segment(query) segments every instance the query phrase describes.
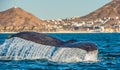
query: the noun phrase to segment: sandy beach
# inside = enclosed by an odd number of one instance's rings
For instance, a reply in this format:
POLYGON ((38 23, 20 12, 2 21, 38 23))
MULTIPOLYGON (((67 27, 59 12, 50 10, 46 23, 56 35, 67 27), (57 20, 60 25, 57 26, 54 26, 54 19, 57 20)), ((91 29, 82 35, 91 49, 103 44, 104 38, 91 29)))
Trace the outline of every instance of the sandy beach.
MULTIPOLYGON (((40 33, 54 33, 52 34, 57 33, 120 33, 120 32, 84 32, 86 31, 82 32, 84 31, 80 32, 76 31, 78 32, 72 31, 64 31, 62 32, 37 32, 40 33)), ((0 32, 0 34, 13 34, 18 33, 20 32, 0 32)), ((38 31, 33 31, 36 32, 38 31)), ((23 30, 23 32, 24 32, 24 31, 23 30)), ((29 31, 28 30, 28 32, 29 32, 29 31)))

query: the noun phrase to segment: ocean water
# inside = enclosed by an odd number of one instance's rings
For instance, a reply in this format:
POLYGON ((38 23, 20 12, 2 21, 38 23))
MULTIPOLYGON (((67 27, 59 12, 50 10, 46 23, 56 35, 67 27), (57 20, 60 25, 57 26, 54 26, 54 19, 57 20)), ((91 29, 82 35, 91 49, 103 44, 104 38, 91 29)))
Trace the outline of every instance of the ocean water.
MULTIPOLYGON (((3 60, 5 59, 0 60, 0 70, 10 70, 8 69, 13 70, 97 70, 95 69, 102 70, 120 70, 120 33, 79 33, 73 34, 68 33, 64 34, 47 34, 54 37, 56 37, 65 41, 72 39, 79 41, 85 42, 83 41, 91 42, 95 43, 98 47, 99 51, 98 58, 99 61, 95 62, 73 62, 69 63, 61 62, 55 62, 49 61, 45 59, 44 60, 39 59, 35 60, 3 60)), ((5 40, 7 37, 8 36, 12 34, 0 34, 0 44, 3 44, 5 40)))

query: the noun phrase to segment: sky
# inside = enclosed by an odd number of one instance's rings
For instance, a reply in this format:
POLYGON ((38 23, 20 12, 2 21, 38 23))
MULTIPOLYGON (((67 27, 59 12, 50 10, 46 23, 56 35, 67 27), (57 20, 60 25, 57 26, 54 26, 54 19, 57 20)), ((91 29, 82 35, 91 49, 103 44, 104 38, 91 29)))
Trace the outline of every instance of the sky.
POLYGON ((75 16, 84 16, 90 13, 90 12, 94 11, 103 6, 113 0, 0 0, 0 12, 3 11, 8 10, 6 9, 12 8, 15 4, 18 8, 19 7, 25 10, 26 11, 31 13, 41 19, 60 19, 71 18, 75 16))

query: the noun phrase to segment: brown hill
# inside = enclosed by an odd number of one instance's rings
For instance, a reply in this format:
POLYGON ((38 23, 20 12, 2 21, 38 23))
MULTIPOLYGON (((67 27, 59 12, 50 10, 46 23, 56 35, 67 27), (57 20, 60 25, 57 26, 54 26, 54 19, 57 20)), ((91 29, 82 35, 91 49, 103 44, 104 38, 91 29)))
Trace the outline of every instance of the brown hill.
POLYGON ((42 20, 39 19, 30 13, 27 12, 20 8, 13 7, 13 8, 7 10, 2 12, 0 12, 0 30, 1 32, 6 31, 22 31, 29 30, 42 31, 42 27, 44 26, 46 22, 42 20))
POLYGON ((86 19, 91 20, 92 18, 92 20, 100 18, 109 17, 120 17, 120 0, 114 0, 109 3, 105 5, 99 9, 85 16, 81 17, 82 19, 86 19))
POLYGON ((107 18, 110 17, 120 17, 120 0, 114 0, 109 3, 100 8, 93 12, 92 12, 85 16, 78 18, 66 20, 68 21, 66 22, 71 21, 69 22, 73 21, 78 22, 83 21, 87 21, 99 19, 99 18, 102 19, 105 17, 107 18))

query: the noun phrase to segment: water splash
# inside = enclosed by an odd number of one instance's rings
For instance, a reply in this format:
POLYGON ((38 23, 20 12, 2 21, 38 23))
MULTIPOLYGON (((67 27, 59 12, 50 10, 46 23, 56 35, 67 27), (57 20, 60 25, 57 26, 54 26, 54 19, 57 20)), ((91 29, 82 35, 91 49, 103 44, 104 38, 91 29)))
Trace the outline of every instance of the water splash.
POLYGON ((46 59, 50 58, 51 54, 55 47, 38 44, 30 41, 23 40, 25 39, 17 38, 12 38, 7 40, 6 40, 4 44, 0 46, 0 55, 3 56, 9 57, 9 59, 13 59, 10 57, 14 57, 14 59, 33 59, 46 58, 46 59))
POLYGON ((53 57, 52 58, 53 60, 61 62, 74 62, 83 61, 84 59, 85 54, 87 54, 87 52, 83 50, 76 48, 59 48, 55 53, 53 57))
POLYGON ((88 55, 88 52, 84 50, 76 48, 71 48, 63 47, 65 48, 61 47, 63 48, 59 47, 51 46, 39 44, 34 42, 23 39, 22 38, 14 37, 15 38, 7 39, 4 44, 0 46, 0 59, 11 59, 9 60, 14 59, 14 60, 25 59, 46 59, 51 61, 60 62, 73 62, 86 61, 87 59, 92 57, 92 58, 95 62, 96 60, 93 59, 95 59, 98 57, 96 56, 94 57, 90 55, 88 55))

